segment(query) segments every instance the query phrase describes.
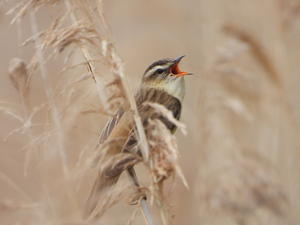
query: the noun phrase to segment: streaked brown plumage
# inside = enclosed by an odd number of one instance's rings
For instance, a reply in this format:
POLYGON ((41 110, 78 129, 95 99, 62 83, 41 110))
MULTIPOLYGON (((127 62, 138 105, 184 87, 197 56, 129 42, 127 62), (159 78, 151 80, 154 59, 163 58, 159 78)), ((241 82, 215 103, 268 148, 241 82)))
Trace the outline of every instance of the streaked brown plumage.
MULTIPOLYGON (((140 90, 137 93, 135 97, 138 110, 144 126, 146 127, 149 119, 160 119, 173 134, 177 127, 165 117, 150 106, 146 104, 147 102, 156 103, 163 105, 172 112, 174 117, 178 120, 180 119, 181 111, 181 103, 183 99, 185 90, 184 81, 184 75, 188 75, 190 73, 182 72, 178 67, 178 65, 183 56, 175 59, 165 59, 157 61, 150 65, 146 70, 143 77, 140 90)), ((130 113, 120 109, 111 120, 107 124, 100 137, 100 145, 118 139, 118 144, 111 145, 108 150, 108 157, 118 157, 122 154, 127 153, 139 153, 139 148, 134 133, 135 127, 130 113)), ((113 185, 118 179, 121 172, 125 169, 131 168, 136 162, 134 157, 129 156, 128 158, 124 158, 124 164, 128 167, 119 169, 120 172, 113 175, 105 173, 108 171, 112 172, 111 168, 100 171, 87 202, 87 214, 89 215, 95 208, 102 192, 113 185)), ((134 172, 132 169, 130 173, 134 172)))

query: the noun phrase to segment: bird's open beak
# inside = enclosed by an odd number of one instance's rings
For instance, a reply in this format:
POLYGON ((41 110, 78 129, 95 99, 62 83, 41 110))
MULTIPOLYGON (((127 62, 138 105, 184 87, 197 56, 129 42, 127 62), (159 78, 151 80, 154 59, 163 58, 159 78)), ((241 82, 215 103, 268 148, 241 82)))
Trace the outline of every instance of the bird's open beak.
POLYGON ((179 57, 178 56, 175 60, 174 58, 174 63, 170 68, 171 73, 175 75, 174 76, 178 77, 182 77, 186 75, 192 75, 192 73, 184 72, 180 70, 178 65, 179 63, 182 59, 183 58, 186 56, 184 55, 179 57))

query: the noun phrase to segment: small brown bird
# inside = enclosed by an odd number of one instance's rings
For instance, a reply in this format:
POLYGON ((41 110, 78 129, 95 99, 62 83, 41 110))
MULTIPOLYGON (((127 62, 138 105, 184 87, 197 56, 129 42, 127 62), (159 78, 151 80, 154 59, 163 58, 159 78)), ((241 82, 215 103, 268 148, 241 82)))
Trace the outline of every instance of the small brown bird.
MULTIPOLYGON (((180 119, 182 103, 185 93, 185 87, 184 76, 192 74, 180 70, 178 65, 184 56, 173 59, 164 59, 156 61, 149 66, 144 73, 142 80, 141 86, 136 95, 135 98, 139 113, 143 123, 146 128, 148 119, 160 119, 170 131, 173 134, 176 130, 176 126, 165 117, 150 106, 151 105, 143 104, 148 102, 161 104, 173 113, 174 118, 178 120, 180 119)), ((125 110, 119 110, 111 120, 107 124, 100 137, 100 144, 112 142, 117 139, 122 141, 110 146, 107 154, 111 156, 115 156, 122 152, 137 153, 139 154, 139 149, 135 134, 135 127, 130 112, 125 112, 125 110)), ((100 198, 102 191, 106 188, 116 183, 120 175, 119 173, 115 174, 111 174, 111 172, 105 174, 105 171, 101 171, 99 174, 94 185, 87 202, 87 215, 91 214, 94 210, 100 198)), ((132 169, 130 173, 134 172, 132 169)))

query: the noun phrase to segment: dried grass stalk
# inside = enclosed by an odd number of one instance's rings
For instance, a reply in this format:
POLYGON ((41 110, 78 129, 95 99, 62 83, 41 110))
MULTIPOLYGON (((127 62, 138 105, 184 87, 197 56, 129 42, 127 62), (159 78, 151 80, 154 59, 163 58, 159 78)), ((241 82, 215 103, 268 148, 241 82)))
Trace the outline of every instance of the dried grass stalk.
POLYGON ((41 44, 41 40, 37 37, 35 36, 37 35, 39 31, 36 17, 35 12, 31 12, 30 14, 30 18, 32 31, 34 37, 36 37, 34 40, 37 59, 38 65, 40 70, 40 74, 43 82, 45 94, 46 94, 48 103, 49 103, 49 107, 51 111, 51 118, 52 118, 55 129, 57 141, 57 148, 61 158, 63 169, 64 167, 64 175, 69 176, 68 166, 68 162, 65 148, 63 128, 61 122, 60 113, 55 101, 54 96, 53 90, 48 77, 48 73, 46 68, 45 65, 45 58, 41 48, 40 49, 41 44))

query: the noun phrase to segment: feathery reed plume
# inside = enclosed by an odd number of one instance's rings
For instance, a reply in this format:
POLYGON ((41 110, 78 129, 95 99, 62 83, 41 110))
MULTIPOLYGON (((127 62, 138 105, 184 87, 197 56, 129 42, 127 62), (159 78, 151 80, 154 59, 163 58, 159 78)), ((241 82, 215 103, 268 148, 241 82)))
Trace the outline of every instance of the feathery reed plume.
MULTIPOLYGON (((96 183, 96 191, 91 193, 99 193, 96 195, 101 195, 101 187, 111 186, 119 175, 127 168, 131 167, 139 161, 131 157, 131 158, 128 163, 123 163, 129 161, 118 153, 120 148, 127 141, 121 138, 128 135, 129 131, 126 127, 136 126, 141 152, 145 161, 148 160, 149 151, 143 126, 139 116, 134 98, 129 89, 123 70, 122 62, 109 38, 107 26, 103 16, 101 1, 96 1, 90 4, 82 1, 64 1, 64 2, 68 10, 67 14, 71 15, 72 21, 75 25, 65 28, 60 27, 65 18, 65 16, 56 19, 49 29, 43 32, 38 33, 36 19, 34 13, 30 14, 31 21, 34 34, 32 38, 27 40, 25 44, 33 41, 36 46, 36 57, 44 83, 48 83, 47 78, 48 76, 44 64, 46 60, 44 55, 46 49, 53 48, 58 52, 62 52, 68 47, 73 44, 77 45, 82 52, 89 70, 91 76, 95 82, 102 105, 104 110, 109 113, 117 108, 122 108, 127 111, 123 117, 128 118, 125 122, 125 129, 113 132, 108 141, 114 143, 105 147, 108 148, 100 162, 106 161, 110 162, 99 171, 100 180, 100 185, 96 183), (96 57, 102 60, 112 71, 114 79, 109 83, 99 76, 98 68, 100 64, 96 64, 96 57), (113 85, 115 91, 111 91, 108 97, 104 90, 112 89, 113 85), (121 103, 114 105, 117 98, 122 99, 121 103), (115 144, 114 138, 120 139, 121 143, 115 144), (94 50, 99 48, 99 52, 94 50), (39 41, 43 38, 43 42, 39 41), (132 115, 131 111, 135 112, 132 115)), ((58 113, 57 107, 53 99, 53 95, 51 87, 45 87, 52 114, 54 123, 59 133, 62 129, 62 125, 58 113)), ((64 171, 68 174, 67 164, 65 150, 63 150, 64 141, 60 132, 58 142, 60 145, 59 151, 63 160, 64 171)), ((30 7, 35 7, 40 6, 32 2, 28 5, 18 5, 18 11, 16 18, 23 16, 30 7)), ((92 195, 92 202, 97 201, 99 197, 92 195)), ((96 206, 93 202, 92 208, 96 206)))
POLYGON ((256 38, 249 34, 244 30, 240 30, 238 27, 234 26, 227 25, 222 29, 228 34, 232 35, 236 38, 243 42, 248 44, 251 48, 252 53, 254 54, 254 58, 256 58, 264 67, 267 71, 267 75, 270 75, 271 81, 275 83, 276 85, 280 86, 282 83, 280 79, 280 74, 278 74, 279 71, 277 67, 274 63, 272 59, 270 58, 269 53, 264 51, 264 49, 256 39, 256 38))
MULTIPOLYGON (((103 15, 103 8, 102 1, 95 1, 94 6, 96 10, 93 10, 92 6, 94 5, 89 2, 79 1, 71 1, 65 0, 65 3, 69 9, 73 9, 72 16, 73 21, 78 24, 78 21, 83 20, 89 26, 94 27, 97 33, 99 40, 98 44, 102 47, 102 55, 108 64, 111 65, 112 72, 116 79, 111 84, 119 84, 119 87, 123 96, 125 96, 128 101, 129 107, 134 112, 133 116, 141 143, 141 148, 142 154, 145 160, 149 159, 148 158, 149 152, 147 143, 142 123, 138 113, 134 97, 128 87, 128 83, 123 70, 122 61, 118 55, 114 46, 109 39, 108 30, 106 22, 103 15), (80 19, 77 17, 80 16, 80 19)), ((95 66, 91 62, 92 59, 89 50, 85 48, 81 48, 84 55, 88 63, 90 70, 93 75, 93 79, 99 84, 97 81, 98 76, 94 75, 95 66)))
POLYGON ((67 0, 5 0, 0 2, 0 13, 2 41, 1 70, 4 75, 9 64, 8 77, 2 76, 0 104, 1 130, 0 215, 2 224, 96 225, 101 224, 153 224, 270 225, 298 225, 300 208, 298 202, 300 191, 298 154, 299 146, 299 69, 300 48, 299 41, 299 1, 282 1, 259 0, 247 1, 190 0, 188 4, 184 1, 141 1, 67 0), (142 105, 159 117, 165 118, 182 131, 176 138, 180 141, 178 146, 173 135, 160 120, 154 119, 141 123, 130 88, 136 86, 145 65, 154 58, 176 55, 184 52, 189 56, 188 65, 196 76, 186 79, 186 93, 182 117, 188 126, 186 127, 163 105, 147 102, 142 105), (135 146, 131 153, 121 150, 133 130, 127 128, 140 129, 137 145, 142 145, 142 150, 135 146), (124 63, 119 55, 120 51, 125 56, 130 78, 124 71, 124 63), (93 211, 89 219, 83 218, 82 214, 93 211), (108 118, 110 119, 104 131, 99 134, 108 118), (118 122, 124 128, 112 129, 118 122), (114 39, 111 30, 119 36, 114 39), (6 10, 11 18, 7 21, 6 10), (9 61, 11 56, 19 57, 9 61))
MULTIPOLYGON (((254 87, 256 82, 249 65, 243 63, 244 57, 249 55, 262 64, 266 73, 271 77, 265 77, 272 87, 281 95, 281 74, 277 68, 261 47, 257 40, 244 32, 239 32, 234 27, 229 30, 234 32, 234 40, 231 35, 226 46, 222 48, 222 54, 217 56, 215 63, 212 67, 207 78, 210 89, 206 90, 206 99, 203 100, 205 112, 203 112, 204 117, 201 125, 207 135, 204 142, 203 155, 205 160, 199 169, 198 183, 196 192, 201 203, 202 218, 204 222, 206 215, 218 214, 222 218, 229 218, 239 224, 249 224, 262 211, 267 214, 281 219, 285 217, 287 207, 289 200, 278 173, 268 158, 258 151, 258 147, 250 142, 245 141, 250 137, 237 133, 256 121, 262 121, 263 113, 268 103, 266 99, 261 105, 262 98, 269 98, 272 94, 261 96, 254 87), (216 90, 213 94, 211 90, 216 90), (206 169, 201 171, 201 167, 206 169)), ((283 104, 282 115, 287 114, 285 101, 279 99, 278 104, 283 104)), ((256 126, 252 128, 260 135, 260 127, 256 126)), ((218 224, 218 217, 214 219, 218 224)))
POLYGON ((18 19, 24 16, 28 13, 27 12, 32 10, 33 9, 38 9, 38 8, 47 4, 54 4, 58 2, 59 0, 31 0, 27 1, 22 1, 20 2, 14 7, 10 10, 9 9, 8 14, 15 14, 14 18, 11 20, 11 24, 15 23, 18 19))

